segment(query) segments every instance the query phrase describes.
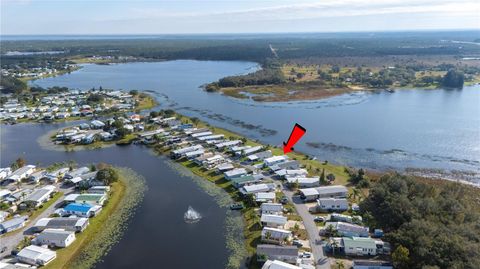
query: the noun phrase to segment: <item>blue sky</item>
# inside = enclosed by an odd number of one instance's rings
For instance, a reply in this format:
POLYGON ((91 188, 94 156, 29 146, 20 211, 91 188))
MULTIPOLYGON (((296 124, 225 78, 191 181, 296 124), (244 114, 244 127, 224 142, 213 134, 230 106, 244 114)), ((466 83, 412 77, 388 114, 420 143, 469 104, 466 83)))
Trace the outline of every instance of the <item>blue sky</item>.
POLYGON ((329 0, 315 1, 299 0, 295 1, 277 0, 270 1, 258 0, 226 0, 209 1, 197 0, 143 1, 125 0, 121 1, 105 0, 57 0, 53 1, 37 0, 1 0, 1 35, 16 34, 160 34, 183 33, 225 33, 312 32, 373 31, 448 29, 480 29, 480 0, 458 0, 454 1, 436 0, 329 0))

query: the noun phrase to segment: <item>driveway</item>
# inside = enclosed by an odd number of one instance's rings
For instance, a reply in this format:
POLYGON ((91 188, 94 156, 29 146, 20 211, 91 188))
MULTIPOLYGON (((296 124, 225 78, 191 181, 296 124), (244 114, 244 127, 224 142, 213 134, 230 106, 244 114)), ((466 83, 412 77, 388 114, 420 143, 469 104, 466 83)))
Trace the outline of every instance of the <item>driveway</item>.
POLYGON ((321 238, 319 235, 319 230, 315 224, 313 215, 309 212, 307 207, 304 205, 302 200, 297 196, 293 196, 294 193, 287 189, 282 190, 288 198, 293 204, 297 212, 302 219, 310 241, 311 245, 312 252, 316 262, 316 269, 330 269, 330 262, 329 258, 325 256, 324 252, 321 238))
POLYGON ((0 259, 10 255, 11 251, 15 248, 26 235, 31 235, 32 233, 31 228, 39 219, 48 217, 49 215, 53 214, 56 209, 60 207, 63 202, 65 195, 65 189, 61 189, 62 192, 64 192, 60 198, 48 208, 44 210, 41 214, 34 219, 29 219, 24 227, 22 228, 3 235, 0 238, 0 246, 8 248, 2 253, 0 253, 0 259))

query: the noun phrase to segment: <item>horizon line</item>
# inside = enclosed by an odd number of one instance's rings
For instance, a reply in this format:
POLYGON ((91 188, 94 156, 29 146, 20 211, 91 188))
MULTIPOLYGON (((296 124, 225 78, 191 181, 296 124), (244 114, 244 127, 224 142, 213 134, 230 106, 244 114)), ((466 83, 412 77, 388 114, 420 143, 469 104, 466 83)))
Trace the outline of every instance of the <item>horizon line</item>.
POLYGON ((437 32, 454 31, 458 32, 465 31, 480 31, 480 28, 433 28, 431 29, 409 29, 387 30, 363 30, 341 31, 316 31, 294 32, 219 32, 191 33, 103 33, 93 34, 83 33, 71 34, 67 33, 63 34, 51 34, 47 33, 35 34, 4 34, 0 33, 0 36, 147 36, 170 35, 254 35, 265 34, 269 35, 276 34, 333 34, 337 33, 341 34, 350 33, 374 33, 417 32, 437 32))

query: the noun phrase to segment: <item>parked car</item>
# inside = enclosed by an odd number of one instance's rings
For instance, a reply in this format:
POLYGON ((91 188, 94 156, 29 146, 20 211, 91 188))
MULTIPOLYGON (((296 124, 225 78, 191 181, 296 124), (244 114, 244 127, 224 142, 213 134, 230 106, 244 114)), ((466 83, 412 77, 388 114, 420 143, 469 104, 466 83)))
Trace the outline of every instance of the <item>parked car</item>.
POLYGON ((280 200, 280 203, 283 204, 287 204, 288 202, 288 201, 287 197, 283 196, 280 200))
POLYGON ((312 257, 312 253, 310 252, 303 252, 302 254, 302 258, 311 258, 312 257))
POLYGON ((298 240, 293 240, 292 243, 292 245, 299 247, 299 248, 303 246, 303 244, 298 240))
POLYGON ((314 218, 314 221, 317 222, 325 222, 325 218, 321 216, 318 216, 314 218))

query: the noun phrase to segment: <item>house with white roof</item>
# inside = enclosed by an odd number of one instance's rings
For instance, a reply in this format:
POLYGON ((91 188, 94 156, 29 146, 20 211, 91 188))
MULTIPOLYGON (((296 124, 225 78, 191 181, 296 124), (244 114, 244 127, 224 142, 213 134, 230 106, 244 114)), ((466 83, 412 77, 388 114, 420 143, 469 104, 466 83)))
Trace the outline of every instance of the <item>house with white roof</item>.
POLYGON ((47 245, 50 247, 59 247, 63 248, 68 246, 75 241, 76 237, 75 236, 75 232, 71 231, 66 231, 62 229, 46 229, 41 233, 34 239, 34 243, 38 245, 47 245))
POLYGON ((261 237, 262 242, 276 244, 280 245, 285 244, 290 241, 291 241, 292 237, 292 232, 287 230, 275 228, 267 227, 262 228, 261 237))
POLYGON ((348 210, 348 200, 345 198, 319 198, 317 201, 317 205, 316 207, 317 211, 344 211, 348 210))
POLYGON ((298 184, 299 187, 305 187, 307 188, 320 186, 320 184, 319 177, 287 177, 286 179, 288 184, 291 185, 298 184))
POLYGON ((284 226, 287 222, 287 217, 281 216, 282 215, 268 214, 262 214, 261 217, 261 222, 263 226, 275 228, 284 228, 284 226))
POLYGON ((9 175, 6 179, 9 180, 18 182, 25 178, 27 178, 32 174, 35 172, 36 165, 26 165, 16 170, 9 175))
POLYGON ((307 188, 298 190, 300 191, 301 200, 302 199, 305 201, 313 201, 319 198, 329 198, 327 197, 336 198, 343 198, 347 197, 348 191, 348 190, 345 186, 339 185, 334 185, 330 186, 325 186, 313 188, 307 188))
POLYGON ((249 172, 244 168, 238 168, 224 172, 224 175, 226 179, 231 179, 236 177, 240 177, 245 175, 249 172))
POLYGON ((5 168, 0 168, 0 180, 2 180, 9 176, 11 173, 11 168, 9 167, 5 168))
POLYGON ((262 269, 302 269, 301 267, 294 265, 278 260, 267 260, 262 267, 262 269))
POLYGON ((257 146, 253 147, 250 148, 246 149, 245 148, 242 152, 242 156, 243 154, 244 156, 252 154, 258 152, 263 149, 263 146, 257 146))
POLYGON ((275 175, 286 178, 289 177, 305 177, 308 175, 308 171, 305 169, 281 169, 276 171, 275 170, 275 175))
POLYGON ((250 194, 254 194, 260 192, 269 192, 275 189, 275 185, 273 184, 269 184, 261 183, 263 184, 247 185, 245 186, 240 189, 240 192, 245 195, 250 194))
POLYGON ((262 215, 265 214, 266 214, 273 215, 271 214, 279 215, 283 214, 283 205, 279 203, 262 203, 260 206, 260 211, 262 215))
POLYGON ((174 150, 171 152, 171 156, 174 158, 178 158, 189 152, 196 151, 204 148, 200 145, 195 145, 193 146, 185 147, 180 149, 174 150))
POLYGON ((255 194, 255 201, 258 203, 265 203, 263 202, 271 203, 275 202, 275 200, 276 196, 274 192, 258 192, 256 193, 255 194))
POLYGON ((45 178, 47 174, 45 170, 39 170, 41 171, 34 172, 34 173, 30 175, 28 179, 33 182, 37 183, 41 180, 45 178))
POLYGON ((264 163, 266 167, 268 167, 279 163, 284 162, 287 160, 288 160, 288 156, 284 155, 279 155, 281 156, 275 156, 268 158, 264 159, 264 163))
POLYGON ((354 224, 342 222, 326 222, 325 225, 320 231, 321 234, 325 234, 327 230, 327 227, 331 226, 340 236, 351 237, 351 236, 360 237, 368 237, 369 235, 369 228, 367 227, 362 226, 354 224))
POLYGON ((243 142, 240 140, 231 140, 233 141, 228 141, 216 144, 215 145, 216 148, 218 149, 222 149, 226 147, 230 147, 242 144, 243 142))
POLYGON ((42 247, 31 245, 30 245, 21 250, 17 255, 17 258, 19 262, 26 263, 32 265, 38 265, 43 266, 47 264, 56 258, 56 252, 42 247))
POLYGON ((261 161, 265 159, 273 156, 271 150, 265 150, 267 151, 257 152, 254 154, 248 155, 247 158, 250 162, 261 161))
POLYGON ((228 163, 223 163, 216 166, 217 173, 223 173, 230 170, 234 169, 234 168, 233 164, 226 162, 228 163))
POLYGON ((42 188, 38 189, 37 189, 30 194, 26 197, 25 202, 31 203, 35 206, 38 206, 44 203, 50 199, 50 195, 56 190, 55 186, 49 185, 46 186, 42 188))

